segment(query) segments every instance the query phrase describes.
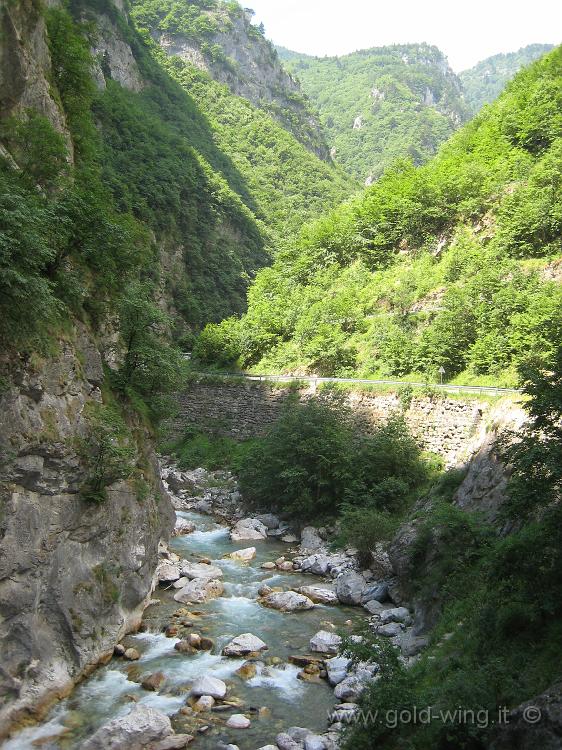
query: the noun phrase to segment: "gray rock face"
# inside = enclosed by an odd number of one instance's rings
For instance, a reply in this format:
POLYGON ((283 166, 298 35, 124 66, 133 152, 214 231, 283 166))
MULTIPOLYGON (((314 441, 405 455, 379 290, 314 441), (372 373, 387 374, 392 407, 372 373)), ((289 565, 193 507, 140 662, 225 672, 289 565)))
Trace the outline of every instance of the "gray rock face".
POLYGON ((356 702, 360 697, 364 691, 368 683, 372 678, 372 674, 366 670, 359 670, 355 673, 347 677, 335 687, 334 694, 338 700, 345 701, 356 702))
POLYGON ((195 525, 194 523, 180 517, 176 519, 176 521, 172 536, 180 536, 189 534, 195 531, 195 525))
POLYGON ((340 575, 336 580, 336 593, 338 598, 341 603, 356 606, 361 605, 363 593, 366 587, 364 578, 359 574, 354 571, 349 571, 340 575))
POLYGON ((0 726, 6 727, 17 711, 39 703, 48 693, 68 689, 89 667, 113 652, 114 645, 140 624, 142 612, 151 595, 160 538, 168 539, 175 520, 172 507, 161 485, 156 457, 150 453, 150 439, 147 434, 142 448, 151 465, 144 475, 154 490, 139 504, 133 485, 123 481, 108 487, 107 499, 98 504, 83 500, 80 493, 86 470, 74 450, 76 438, 85 436, 88 427, 84 407, 102 398, 97 385, 102 361, 95 343, 83 326, 77 326, 69 341, 61 342, 59 354, 27 370, 15 361, 8 365, 11 383, 0 396, 0 478, 3 506, 0 521, 0 609, 3 619, 0 635, 0 726), (99 635, 92 639, 93 628, 99 635))
POLYGON ((223 655, 233 657, 240 657, 252 653, 267 650, 268 647, 266 643, 256 636, 250 633, 245 633, 233 639, 223 650, 223 655))
POLYGON ((145 706, 137 705, 126 716, 116 718, 104 725, 89 739, 82 746, 82 750, 138 750, 149 746, 155 742, 163 740, 173 734, 170 719, 160 711, 145 706))
POLYGON ((388 601, 389 597, 388 583, 381 583, 364 589, 361 600, 363 604, 367 604, 373 601, 381 603, 388 601))
POLYGON ((494 732, 487 746, 488 750, 538 750, 560 750, 562 733, 562 682, 554 685, 542 694, 518 706, 509 713, 509 723, 504 724, 494 732))
POLYGON ((271 513, 267 513, 258 516, 257 519, 269 530, 274 530, 279 528, 281 524, 280 519, 275 515, 271 513))
POLYGON ((271 608, 287 612, 291 612, 307 610, 314 608, 314 603, 307 597, 292 591, 286 592, 277 592, 270 594, 265 598, 264 603, 271 608))

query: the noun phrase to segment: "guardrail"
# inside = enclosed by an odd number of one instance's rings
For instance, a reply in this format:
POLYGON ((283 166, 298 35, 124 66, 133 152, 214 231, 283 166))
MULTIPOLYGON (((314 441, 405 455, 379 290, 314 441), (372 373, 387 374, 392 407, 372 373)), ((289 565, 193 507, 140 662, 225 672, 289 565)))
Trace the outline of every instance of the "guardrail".
POLYGON ((466 386, 443 383, 429 383, 392 380, 382 380, 326 377, 279 375, 254 375, 242 373, 193 373, 200 376, 215 377, 236 378, 254 381, 295 382, 307 382, 315 387, 322 383, 341 383, 375 385, 386 385, 409 386, 417 388, 432 388, 452 392, 468 392, 494 395, 509 394, 521 394, 523 389, 508 388, 489 386, 466 386))

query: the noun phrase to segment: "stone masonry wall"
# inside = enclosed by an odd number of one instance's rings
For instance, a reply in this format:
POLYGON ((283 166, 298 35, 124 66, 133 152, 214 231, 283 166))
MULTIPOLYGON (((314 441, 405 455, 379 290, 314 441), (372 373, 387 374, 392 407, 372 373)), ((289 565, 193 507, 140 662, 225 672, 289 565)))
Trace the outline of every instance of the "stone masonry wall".
MULTIPOLYGON (((366 415, 373 425, 385 420, 396 411, 402 411, 412 432, 424 449, 443 456, 447 467, 461 463, 477 450, 483 438, 485 413, 490 409, 489 403, 475 399, 460 400, 446 397, 417 396, 404 406, 398 396, 392 393, 373 393, 358 391, 349 393, 347 399, 352 408, 366 415)), ((252 381, 202 381, 193 384, 178 397, 179 411, 172 427, 175 434, 179 435, 187 426, 191 425, 237 439, 245 439, 262 435, 279 416, 283 405, 291 393, 291 388, 252 381)), ((299 398, 306 400, 313 392, 310 388, 298 392, 299 398)))

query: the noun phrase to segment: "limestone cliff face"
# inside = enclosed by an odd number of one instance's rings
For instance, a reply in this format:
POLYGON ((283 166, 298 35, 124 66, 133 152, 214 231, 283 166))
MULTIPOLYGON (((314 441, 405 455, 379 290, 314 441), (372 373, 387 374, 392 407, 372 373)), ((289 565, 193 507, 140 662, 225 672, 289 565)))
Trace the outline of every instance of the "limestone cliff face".
POLYGON ((319 123, 302 91, 299 82, 284 69, 274 47, 251 23, 251 12, 231 9, 224 6, 218 9, 218 30, 209 41, 201 42, 183 35, 155 28, 151 30, 152 36, 169 55, 176 55, 209 73, 216 80, 228 86, 234 94, 247 99, 256 106, 266 110, 310 150, 325 160, 330 160, 330 153, 319 123), (213 48, 222 50, 220 56, 215 56, 209 51, 213 48))
MULTIPOLYGON (((86 473, 77 442, 88 430, 87 411, 95 402, 101 403, 105 363, 115 362, 115 330, 97 338, 87 326, 75 321, 54 352, 43 357, 0 354, 0 738, 19 720, 42 711, 50 701, 67 692, 85 674, 112 653, 114 644, 127 632, 135 629, 152 591, 159 540, 169 538, 174 518, 171 504, 163 489, 150 434, 132 413, 124 412, 134 442, 136 468, 132 479, 109 485, 106 500, 96 505, 80 496, 86 473)), ((51 67, 44 21, 34 0, 0 4, 0 111, 2 118, 30 108, 49 118, 53 126, 68 137, 64 114, 51 94, 49 83, 51 67)), ((139 83, 130 56, 112 29, 107 25, 99 40, 107 51, 113 76, 139 83)))
POLYGON ((81 498, 85 469, 76 451, 76 440, 86 432, 85 407, 93 401, 101 401, 102 361, 99 349, 85 327, 77 327, 71 341, 61 342, 59 355, 45 360, 2 362, 4 384, 0 402, 0 646, 0 737, 12 721, 39 710, 49 701, 64 693, 81 677, 112 652, 114 645, 124 633, 135 629, 152 590, 159 539, 169 537, 173 523, 172 507, 161 489, 157 463, 147 435, 132 421, 144 483, 150 489, 140 497, 136 481, 119 482, 109 487, 107 500, 96 505, 81 498))

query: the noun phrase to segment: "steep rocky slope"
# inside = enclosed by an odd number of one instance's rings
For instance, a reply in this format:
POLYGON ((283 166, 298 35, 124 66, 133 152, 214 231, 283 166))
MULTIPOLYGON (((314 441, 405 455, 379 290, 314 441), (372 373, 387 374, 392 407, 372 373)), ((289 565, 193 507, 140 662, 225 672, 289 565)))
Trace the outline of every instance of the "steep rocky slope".
POLYGON ((309 149, 325 160, 329 160, 329 152, 319 123, 298 82, 282 67, 275 49, 259 28, 252 24, 253 10, 244 9, 235 2, 222 2, 218 0, 180 4, 159 0, 132 0, 133 16, 140 28, 146 28, 154 40, 170 55, 175 55, 209 73, 213 79, 228 86, 231 92, 248 100, 253 104, 269 113, 309 149))
POLYGON ((280 49, 280 55, 287 67, 301 82, 304 90, 321 114, 335 161, 356 177, 369 184, 380 176, 386 166, 399 157, 408 157, 418 164, 428 159, 467 117, 460 81, 450 68, 444 55, 436 48, 425 44, 415 45, 398 45, 364 50, 340 57, 315 58, 280 49))

